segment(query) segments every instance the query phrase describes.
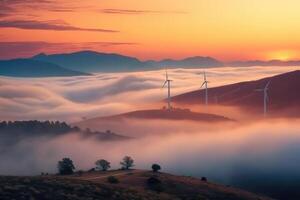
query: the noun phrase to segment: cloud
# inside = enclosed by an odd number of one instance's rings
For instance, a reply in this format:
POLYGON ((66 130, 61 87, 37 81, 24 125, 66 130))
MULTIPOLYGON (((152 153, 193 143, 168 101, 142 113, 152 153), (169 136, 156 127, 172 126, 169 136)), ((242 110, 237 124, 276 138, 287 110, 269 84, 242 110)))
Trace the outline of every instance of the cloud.
POLYGON ((101 86, 90 87, 86 88, 76 89, 72 91, 66 92, 66 94, 65 94, 67 98, 77 102, 89 102, 94 101, 102 99, 100 98, 109 97, 115 95, 119 95, 123 93, 126 93, 134 91, 137 92, 143 90, 147 90, 153 88, 157 88, 157 85, 150 82, 143 78, 139 78, 135 76, 127 76, 117 81, 107 85, 101 86))
POLYGON ((106 9, 102 9, 101 12, 107 14, 115 14, 132 15, 149 14, 181 14, 186 14, 186 12, 182 11, 164 11, 146 10, 142 10, 124 9, 115 9, 110 8, 106 9))
MULTIPOLYGON (((69 77, 49 78, 36 78, 32 79, 24 78, 16 78, 0 77, 0 120, 46 119, 61 120, 72 122, 80 120, 83 116, 88 118, 111 115, 141 109, 161 108, 163 105, 160 103, 162 99, 166 98, 167 90, 161 88, 165 78, 163 70, 151 71, 123 73, 99 73, 92 76, 69 77)), ((209 87, 213 87, 248 80, 253 80, 298 69, 298 67, 249 67, 241 69, 222 67, 224 68, 214 68, 206 70, 207 76, 210 83, 209 87)), ((173 79, 171 93, 172 96, 199 89, 203 78, 201 69, 175 69, 169 71, 169 76, 173 79)), ((236 112, 226 112, 226 116, 236 118, 236 112)), ((202 107, 196 106, 191 108, 196 111, 202 109, 202 107)))
POLYGON ((41 52, 49 54, 56 53, 63 53, 76 51, 87 50, 94 50, 98 52, 99 48, 103 49, 115 46, 134 45, 139 45, 138 43, 130 42, 94 42, 72 43, 54 43, 38 41, 28 42, 24 42, 20 41, 18 42, 0 42, 0 59, 7 59, 23 57, 30 57, 37 54, 41 53, 41 52))
POLYGON ((21 29, 40 30, 44 30, 63 31, 85 31, 98 32, 115 33, 120 31, 107 29, 89 28, 82 28, 74 26, 72 26, 62 21, 58 20, 45 21, 25 20, 3 20, 1 21, 0 22, 0 27, 5 28, 16 28, 21 29))
POLYGON ((0 0, 0 17, 6 17, 20 15, 27 15, 28 10, 35 10, 33 11, 39 10, 55 12, 72 12, 78 9, 80 9, 83 7, 77 7, 70 4, 70 2, 65 2, 59 1, 61 2, 50 0, 0 0), (1 12, 6 14, 2 15, 1 16, 1 12))

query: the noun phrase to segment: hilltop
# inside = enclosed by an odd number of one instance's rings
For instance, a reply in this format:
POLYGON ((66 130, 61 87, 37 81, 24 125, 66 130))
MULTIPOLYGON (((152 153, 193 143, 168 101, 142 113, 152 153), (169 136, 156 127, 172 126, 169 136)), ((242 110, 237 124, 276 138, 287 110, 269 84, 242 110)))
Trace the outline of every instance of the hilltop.
POLYGON ((165 109, 149 110, 140 110, 121 114, 112 116, 96 118, 89 120, 113 120, 134 119, 151 119, 170 120, 182 120, 201 121, 210 122, 227 121, 231 121, 230 119, 223 116, 215 115, 216 114, 200 113, 194 112, 188 109, 182 109, 177 108, 170 110, 171 111, 165 109))
MULTIPOLYGON (((270 99, 268 105, 270 112, 277 113, 284 111, 287 111, 286 115, 292 115, 290 116, 299 115, 300 107, 299 101, 300 103, 300 71, 299 70, 295 71, 282 74, 253 81, 242 82, 208 89, 209 97, 210 104, 215 104, 227 106, 235 106, 253 110, 260 112, 262 110, 263 102, 263 93, 254 90, 262 88, 270 81, 269 91, 268 94, 270 99)), ((205 90, 198 90, 179 95, 172 98, 172 101, 179 104, 204 104, 204 100, 205 90)))
POLYGON ((100 172, 84 172, 69 176, 55 176, 51 175, 47 176, 23 177, 0 177, 0 199, 43 199, 47 200, 58 199, 69 199, 76 200, 87 199, 122 200, 132 199, 163 200, 185 199, 194 200, 204 199, 208 200, 212 199, 217 200, 270 200, 272 199, 228 186, 224 186, 190 177, 179 176, 163 173, 157 173, 141 170, 116 170, 118 171, 100 172), (115 183, 107 182, 109 176, 113 176, 118 181, 115 183), (151 177, 152 181, 148 181, 151 177))

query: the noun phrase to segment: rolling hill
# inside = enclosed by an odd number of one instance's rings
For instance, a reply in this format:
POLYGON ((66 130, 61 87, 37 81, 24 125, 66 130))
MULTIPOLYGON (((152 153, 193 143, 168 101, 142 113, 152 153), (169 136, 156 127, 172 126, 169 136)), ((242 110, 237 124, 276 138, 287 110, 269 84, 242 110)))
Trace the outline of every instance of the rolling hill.
POLYGON ((242 190, 227 186, 223 186, 194 178, 179 176, 163 173, 155 173, 143 170, 123 170, 119 171, 97 172, 84 172, 69 176, 56 176, 50 175, 46 176, 24 177, 8 177, 0 176, 0 199, 43 199, 47 200, 58 199, 68 199, 77 200, 92 199, 115 200, 167 200, 182 199, 197 200, 201 199, 212 200, 271 200, 271 198, 255 194, 242 190), (118 183, 110 183, 107 178, 111 176, 115 177, 118 183))
POLYGON ((187 109, 174 109, 170 111, 163 109, 159 109, 161 110, 140 110, 111 116, 94 118, 78 123, 92 122, 92 121, 96 122, 103 121, 115 121, 127 119, 147 119, 152 120, 150 119, 157 120, 155 119, 162 120, 187 120, 196 121, 211 122, 232 121, 232 120, 223 116, 213 115, 215 114, 199 113, 193 112, 187 109))
MULTIPOLYGON (((209 94, 209 100, 211 104, 215 104, 232 106, 236 106, 258 110, 262 109, 263 103, 263 93, 255 91, 257 89, 262 88, 270 81, 269 91, 268 93, 270 98, 269 103, 269 108, 270 112, 275 111, 280 111, 288 109, 293 108, 292 114, 296 114, 299 113, 300 103, 300 71, 298 70, 296 71, 290 72, 283 74, 261 79, 260 80, 244 82, 217 87, 213 88, 209 88, 208 92, 209 94)), ((205 90, 198 90, 176 96, 171 99, 178 104, 204 104, 204 100, 205 90)))
POLYGON ((80 72, 74 70, 66 69, 56 64, 36 60, 28 59, 15 59, 11 60, 0 60, 0 75, 4 76, 21 77, 46 77, 67 76, 75 76, 90 75, 87 73, 80 72))

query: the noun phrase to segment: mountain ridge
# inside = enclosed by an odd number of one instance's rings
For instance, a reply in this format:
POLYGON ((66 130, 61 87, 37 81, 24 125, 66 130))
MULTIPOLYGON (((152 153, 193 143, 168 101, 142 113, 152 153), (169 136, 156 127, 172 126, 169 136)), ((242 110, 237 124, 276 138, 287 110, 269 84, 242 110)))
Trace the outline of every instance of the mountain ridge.
POLYGON ((57 64, 65 67, 69 69, 88 72, 104 72, 127 71, 132 71, 149 70, 160 69, 164 66, 171 67, 182 67, 186 68, 195 67, 219 67, 224 65, 221 62, 213 58, 209 57, 195 56, 177 60, 171 59, 164 59, 159 61, 151 60, 142 61, 134 57, 126 56, 120 54, 112 53, 107 53, 91 51, 78 51, 78 52, 59 54, 50 54, 52 55, 40 54, 34 56, 30 59, 45 61, 57 64))
POLYGON ((29 59, 14 59, 10 60, 0 60, 0 75, 6 76, 19 77, 42 77, 71 76, 75 76, 90 75, 90 74, 77 71, 64 68, 58 65, 52 63, 41 61, 29 59))

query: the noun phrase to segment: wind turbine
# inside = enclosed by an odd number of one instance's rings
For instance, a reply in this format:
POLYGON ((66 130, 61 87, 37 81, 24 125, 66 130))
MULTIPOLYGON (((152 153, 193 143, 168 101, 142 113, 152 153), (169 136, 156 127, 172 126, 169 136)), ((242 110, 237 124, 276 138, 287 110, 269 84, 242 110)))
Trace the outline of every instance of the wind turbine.
POLYGON ((206 74, 204 70, 204 81, 201 86, 201 89, 204 85, 205 87, 205 104, 208 105, 208 83, 209 83, 206 78, 206 74))
POLYGON ((168 76, 168 72, 166 68, 166 79, 162 87, 163 89, 167 84, 168 90, 168 96, 167 100, 168 104, 168 110, 171 110, 171 93, 170 88, 171 90, 170 86, 171 88, 171 83, 172 79, 171 81, 168 76))
POLYGON ((265 86, 265 87, 261 89, 257 89, 256 91, 260 92, 264 92, 264 96, 263 100, 264 104, 264 117, 266 117, 267 113, 267 104, 269 100, 268 92, 270 83, 270 80, 265 86))

